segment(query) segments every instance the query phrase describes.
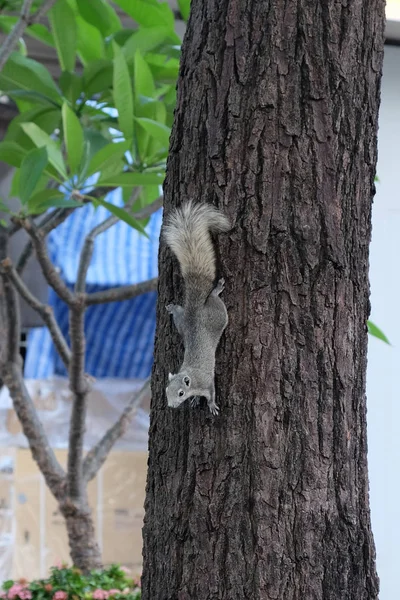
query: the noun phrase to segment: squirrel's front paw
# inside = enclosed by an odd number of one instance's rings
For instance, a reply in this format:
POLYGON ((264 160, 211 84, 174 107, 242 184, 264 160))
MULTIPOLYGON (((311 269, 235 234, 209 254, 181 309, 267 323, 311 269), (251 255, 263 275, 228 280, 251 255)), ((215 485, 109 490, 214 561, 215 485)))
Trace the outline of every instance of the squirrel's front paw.
POLYGON ((208 405, 209 407, 209 409, 212 415, 217 416, 219 415, 219 408, 215 402, 213 402, 208 405))
POLYGON ((200 401, 200 397, 198 396, 194 396, 190 401, 190 405, 193 409, 194 408, 198 406, 200 401))
POLYGON ((166 310, 170 313, 172 313, 174 308, 174 304, 169 304, 165 306, 166 310))

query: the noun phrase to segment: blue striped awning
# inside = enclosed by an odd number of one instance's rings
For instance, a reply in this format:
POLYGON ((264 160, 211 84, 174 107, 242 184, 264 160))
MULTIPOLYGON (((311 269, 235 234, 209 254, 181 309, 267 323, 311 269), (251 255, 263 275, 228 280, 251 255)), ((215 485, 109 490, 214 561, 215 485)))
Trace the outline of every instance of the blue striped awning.
MULTIPOLYGON (((152 292, 124 302, 90 306, 86 313, 85 328, 87 344, 86 359, 86 372, 96 377, 143 378, 149 376, 152 366, 155 323, 156 292, 152 292)), ((158 247, 162 216, 161 209, 151 217, 146 229, 149 239, 121 221, 96 238, 94 252, 87 276, 87 289, 89 293, 113 287, 138 283, 157 276, 158 247)), ((59 269, 64 282, 72 289, 76 279, 80 253, 86 235, 97 225, 105 220, 110 213, 103 207, 94 208, 91 204, 73 212, 66 221, 48 236, 48 248, 51 260, 59 269)), ((46 328, 36 328, 29 333, 25 366, 25 378, 47 378, 53 375, 66 375, 65 369, 56 351, 46 328)), ((49 301, 62 332, 68 340, 68 313, 66 305, 50 290, 49 301)), ((121 190, 116 190, 107 196, 107 201, 122 206, 121 190)))

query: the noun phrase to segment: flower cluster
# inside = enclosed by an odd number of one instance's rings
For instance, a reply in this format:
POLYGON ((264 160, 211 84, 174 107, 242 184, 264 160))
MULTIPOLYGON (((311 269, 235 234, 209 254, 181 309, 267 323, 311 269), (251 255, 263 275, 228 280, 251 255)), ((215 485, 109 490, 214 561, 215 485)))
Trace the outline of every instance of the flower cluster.
POLYGON ((133 579, 129 577, 126 569, 113 565, 107 569, 100 571, 93 571, 88 576, 83 575, 79 569, 58 563, 57 567, 52 568, 50 578, 31 582, 22 579, 16 582, 11 580, 4 583, 2 590, 0 588, 0 599, 7 600, 141 600, 140 578, 133 579))

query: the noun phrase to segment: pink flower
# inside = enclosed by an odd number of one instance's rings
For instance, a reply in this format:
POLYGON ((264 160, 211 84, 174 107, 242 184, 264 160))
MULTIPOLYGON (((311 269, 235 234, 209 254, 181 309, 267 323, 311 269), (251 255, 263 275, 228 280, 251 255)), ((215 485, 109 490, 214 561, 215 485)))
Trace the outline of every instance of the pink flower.
POLYGON ((92 596, 93 600, 107 600, 109 595, 109 592, 105 590, 100 589, 96 589, 93 593, 92 596))
POLYGON ((30 590, 26 589, 25 589, 19 592, 19 598, 22 600, 31 600, 32 598, 32 594, 30 590))
POLYGON ((132 571, 128 568, 124 566, 122 566, 121 565, 120 570, 126 574, 130 574, 131 572, 132 571))
POLYGON ((19 583, 14 583, 10 589, 9 588, 7 597, 9 600, 13 600, 17 599, 20 595, 20 593, 25 591, 25 586, 19 583))
POLYGON ((53 596, 53 600, 67 600, 68 598, 68 593, 64 591, 60 590, 58 591, 56 591, 53 596))

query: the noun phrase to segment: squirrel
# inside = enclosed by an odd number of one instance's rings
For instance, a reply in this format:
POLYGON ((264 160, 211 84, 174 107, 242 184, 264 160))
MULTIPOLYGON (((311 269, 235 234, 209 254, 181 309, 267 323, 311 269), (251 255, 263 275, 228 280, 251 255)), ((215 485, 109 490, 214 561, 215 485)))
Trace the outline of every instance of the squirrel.
POLYGON ((191 406, 197 406, 201 397, 206 397, 210 412, 216 416, 220 412, 215 400, 214 370, 215 366, 215 353, 222 334, 229 322, 226 307, 220 295, 224 288, 224 279, 219 279, 216 285, 216 258, 210 232, 224 232, 230 229, 229 219, 212 205, 198 204, 189 201, 169 214, 164 227, 164 239, 178 260, 185 285, 185 294, 184 307, 170 303, 165 307, 172 316, 176 327, 183 340, 184 346, 184 359, 178 374, 169 373, 166 391, 168 406, 176 408, 180 406, 185 400, 192 397, 191 406))

